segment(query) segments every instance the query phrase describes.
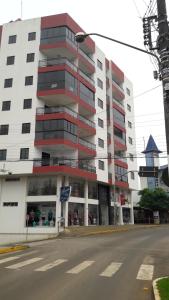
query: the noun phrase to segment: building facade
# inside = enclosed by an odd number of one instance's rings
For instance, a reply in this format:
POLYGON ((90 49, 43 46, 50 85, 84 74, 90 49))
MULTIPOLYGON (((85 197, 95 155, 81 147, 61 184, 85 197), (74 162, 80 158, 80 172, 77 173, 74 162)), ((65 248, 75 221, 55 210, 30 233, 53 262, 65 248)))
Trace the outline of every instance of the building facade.
POLYGON ((75 40, 75 34, 83 29, 66 13, 28 20, 18 20, 0 26, 0 60, 1 70, 0 79, 1 83, 0 116, 0 234, 13 234, 14 239, 23 240, 23 235, 27 234, 31 239, 58 233, 61 217, 65 219, 65 226, 77 225, 116 224, 126 222, 133 223, 132 192, 138 189, 138 180, 132 171, 136 169, 135 145, 134 110, 133 103, 132 84, 114 62, 107 59, 105 54, 96 46, 94 41, 88 37, 84 43, 78 45, 75 40), (71 195, 68 202, 60 203, 60 188, 64 186, 71 186, 71 195))

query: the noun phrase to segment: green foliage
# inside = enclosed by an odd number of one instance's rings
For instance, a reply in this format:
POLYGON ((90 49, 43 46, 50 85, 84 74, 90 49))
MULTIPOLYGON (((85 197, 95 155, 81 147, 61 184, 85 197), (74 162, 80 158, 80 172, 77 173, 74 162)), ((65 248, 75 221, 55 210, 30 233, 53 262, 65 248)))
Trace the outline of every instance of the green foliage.
POLYGON ((169 197, 167 193, 162 189, 161 188, 157 188, 153 190, 149 189, 144 189, 138 192, 141 197, 139 204, 140 207, 149 209, 153 211, 168 210, 169 210, 169 197))

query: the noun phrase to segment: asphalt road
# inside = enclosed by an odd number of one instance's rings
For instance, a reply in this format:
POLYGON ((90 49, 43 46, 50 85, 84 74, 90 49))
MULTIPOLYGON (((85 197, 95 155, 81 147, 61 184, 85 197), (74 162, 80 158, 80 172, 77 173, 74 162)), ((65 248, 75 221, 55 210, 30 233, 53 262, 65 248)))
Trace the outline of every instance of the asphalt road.
POLYGON ((69 238, 33 243, 28 250, 4 255, 0 255, 0 299, 7 300, 85 300, 150 300, 154 299, 152 292, 152 280, 158 277, 169 275, 169 226, 159 228, 155 227, 151 229, 141 229, 127 232, 81 238, 69 238))

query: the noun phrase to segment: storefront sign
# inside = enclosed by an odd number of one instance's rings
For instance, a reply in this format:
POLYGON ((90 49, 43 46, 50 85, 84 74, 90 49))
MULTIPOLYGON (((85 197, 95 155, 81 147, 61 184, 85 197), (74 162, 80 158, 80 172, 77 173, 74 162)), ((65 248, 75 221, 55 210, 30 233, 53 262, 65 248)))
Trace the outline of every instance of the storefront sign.
POLYGON ((68 201, 69 198, 71 193, 71 186, 63 186, 65 187, 61 187, 60 190, 60 200, 61 202, 65 202, 68 201))

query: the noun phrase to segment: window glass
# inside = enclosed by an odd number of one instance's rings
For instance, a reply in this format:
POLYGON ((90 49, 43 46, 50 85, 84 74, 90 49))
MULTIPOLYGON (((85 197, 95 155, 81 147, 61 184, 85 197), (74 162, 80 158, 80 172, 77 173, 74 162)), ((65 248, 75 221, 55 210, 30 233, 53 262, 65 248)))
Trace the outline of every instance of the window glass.
POLYGON ((8 44, 10 44, 16 43, 17 36, 15 35, 11 35, 10 37, 9 35, 8 44))
POLYGON ((5 149, 0 149, 0 161, 6 160, 7 150, 5 149))
POLYGON ((32 108, 32 99, 28 98, 29 99, 24 99, 23 105, 23 109, 28 109, 32 108))
POLYGON ((7 59, 6 64, 9 65, 13 65, 15 60, 15 56, 8 56, 7 59))
POLYGON ((104 127, 104 123, 102 119, 98 118, 98 126, 102 128, 104 127))
POLYGON ((36 40, 36 32, 32 32, 28 33, 28 41, 31 41, 36 40))
POLYGON ((104 147, 104 140, 99 138, 98 139, 98 143, 99 147, 105 148, 104 147))
POLYGON ((100 160, 98 161, 99 167, 99 169, 104 170, 104 161, 100 160))
POLYGON ((98 87, 101 87, 99 88, 103 89, 103 81, 98 78, 97 79, 97 83, 98 87))
POLYGON ((2 104, 2 111, 9 111, 11 106, 11 101, 3 101, 2 104))
POLYGON ((32 85, 33 85, 33 76, 26 76, 25 79, 25 86, 32 85))
POLYGON ((23 123, 22 126, 22 133, 30 133, 30 125, 32 124, 28 123, 23 123))
POLYGON ((13 78, 7 78, 9 79, 5 79, 4 82, 4 88, 7 88, 12 87, 13 82, 13 78))
POLYGON ((0 135, 8 135, 9 127, 9 125, 7 124, 3 125, 0 125, 0 135))
POLYGON ((97 59, 97 64, 98 68, 102 70, 103 69, 103 65, 101 61, 97 59))
POLYGON ((102 100, 98 98, 98 107, 102 108, 103 110, 103 101, 102 100))
POLYGON ((27 56, 27 60, 25 61, 29 62, 33 62, 35 57, 35 53, 28 53, 27 56))
POLYGON ((57 188, 56 187, 56 177, 49 176, 47 177, 43 176, 45 177, 30 177, 28 180, 28 196, 48 195, 56 195, 57 188))
POLYGON ((21 148, 20 151, 20 159, 28 159, 29 157, 29 148, 21 148))

